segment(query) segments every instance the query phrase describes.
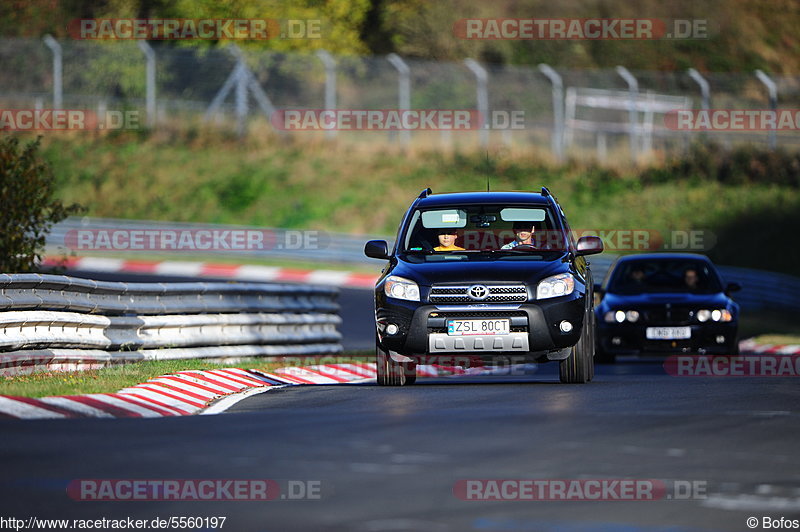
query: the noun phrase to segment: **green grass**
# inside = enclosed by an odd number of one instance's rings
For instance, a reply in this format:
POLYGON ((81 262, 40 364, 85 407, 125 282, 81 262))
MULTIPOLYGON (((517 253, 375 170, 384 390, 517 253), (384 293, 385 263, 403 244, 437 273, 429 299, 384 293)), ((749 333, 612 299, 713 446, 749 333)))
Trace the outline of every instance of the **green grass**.
POLYGON ((372 352, 350 352, 339 356, 311 357, 286 357, 280 361, 262 358, 248 359, 233 363, 223 363, 201 359, 148 361, 117 365, 101 369, 72 372, 42 372, 12 377, 0 377, 0 395, 35 397, 99 393, 114 393, 124 388, 138 384, 159 376, 186 370, 205 370, 230 367, 268 371, 287 366, 301 366, 326 363, 373 362, 372 352))

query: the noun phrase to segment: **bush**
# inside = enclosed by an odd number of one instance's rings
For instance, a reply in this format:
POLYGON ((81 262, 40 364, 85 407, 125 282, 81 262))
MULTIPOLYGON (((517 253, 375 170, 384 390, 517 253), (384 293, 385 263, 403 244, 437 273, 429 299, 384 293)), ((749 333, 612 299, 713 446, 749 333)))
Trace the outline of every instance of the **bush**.
POLYGON ((51 169, 39 159, 40 138, 21 147, 18 138, 10 136, 0 140, 0 272, 17 273, 35 271, 45 243, 45 238, 51 227, 71 214, 79 213, 84 209, 76 204, 64 206, 61 201, 54 199, 55 182, 51 169))

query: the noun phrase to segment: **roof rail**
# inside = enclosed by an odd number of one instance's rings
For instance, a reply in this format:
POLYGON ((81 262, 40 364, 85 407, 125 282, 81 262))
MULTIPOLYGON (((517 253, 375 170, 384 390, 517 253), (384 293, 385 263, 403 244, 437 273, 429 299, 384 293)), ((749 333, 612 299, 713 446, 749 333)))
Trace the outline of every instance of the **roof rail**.
POLYGON ((425 198, 429 195, 432 194, 432 189, 430 188, 426 188, 419 194, 418 198, 425 198))
POLYGON ((541 195, 544 196, 551 196, 551 194, 548 188, 546 187, 542 187, 541 191, 541 195))

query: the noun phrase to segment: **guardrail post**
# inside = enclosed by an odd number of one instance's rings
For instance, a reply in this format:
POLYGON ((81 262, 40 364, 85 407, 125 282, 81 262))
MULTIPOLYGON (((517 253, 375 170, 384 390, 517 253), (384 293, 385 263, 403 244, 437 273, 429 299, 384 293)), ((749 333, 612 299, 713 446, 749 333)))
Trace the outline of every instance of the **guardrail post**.
POLYGON ((638 82, 634 76, 624 66, 617 66, 616 71, 625 81, 628 85, 630 98, 629 111, 629 125, 630 129, 629 136, 631 156, 633 162, 636 163, 638 160, 638 114, 636 104, 638 98, 639 90, 638 82))
MULTIPOLYGON (((336 95, 337 84, 336 63, 331 54, 325 50, 317 50, 316 55, 324 65, 326 74, 324 102, 325 110, 334 110, 337 108, 336 95)), ((326 137, 336 137, 336 129, 330 129, 326 131, 326 137)))
POLYGON ((694 68, 689 68, 687 71, 690 77, 699 85, 701 92, 701 107, 704 111, 710 109, 710 86, 706 79, 694 68))
POLYGON ((151 128, 155 126, 156 118, 156 58, 155 53, 151 46, 144 40, 139 40, 137 44, 139 48, 145 56, 146 60, 146 107, 147 125, 151 128))
MULTIPOLYGON (((406 62, 398 54, 392 53, 387 55, 387 60, 393 65, 398 72, 398 108, 401 110, 410 110, 410 70, 406 62)), ((399 136, 402 144, 408 145, 410 141, 410 136, 411 132, 408 130, 401 130, 399 136)))
POLYGON ((554 156, 558 162, 562 162, 564 155, 564 105, 563 82, 562 77, 552 68, 548 65, 543 63, 538 65, 538 69, 548 78, 552 86, 552 93, 553 117, 554 128, 551 140, 552 149, 554 156))
MULTIPOLYGON (((777 86, 773 80, 760 69, 755 71, 756 76, 766 87, 768 91, 770 108, 775 114, 777 110, 777 86)), ((768 132, 769 147, 772 151, 777 147, 776 130, 774 128, 768 132)))
POLYGON ((54 109, 61 109, 63 102, 63 61, 62 46, 50 35, 48 34, 43 37, 44 44, 53 52, 53 105, 54 109))
POLYGON ((483 122, 480 132, 480 143, 483 148, 487 147, 489 142, 489 123, 490 119, 489 114, 488 89, 488 74, 484 67, 471 58, 464 59, 464 64, 472 71, 476 78, 476 91, 477 109, 483 122))

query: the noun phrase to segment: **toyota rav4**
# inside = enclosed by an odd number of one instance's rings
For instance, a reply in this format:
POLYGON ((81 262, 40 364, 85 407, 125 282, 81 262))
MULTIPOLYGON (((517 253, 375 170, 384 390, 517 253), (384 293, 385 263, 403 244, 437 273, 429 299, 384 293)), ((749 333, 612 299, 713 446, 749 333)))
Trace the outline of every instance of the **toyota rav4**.
POLYGON ((603 251, 602 240, 588 235, 575 241, 562 208, 545 187, 538 193, 516 192, 482 192, 435 194, 428 188, 417 197, 403 217, 392 251, 385 240, 371 240, 365 245, 366 256, 388 261, 375 287, 376 357, 379 385, 411 385, 415 380, 417 363, 442 363, 454 365, 499 365, 532 362, 559 361, 562 383, 586 383, 594 377, 594 340, 593 279, 586 256, 603 251))

